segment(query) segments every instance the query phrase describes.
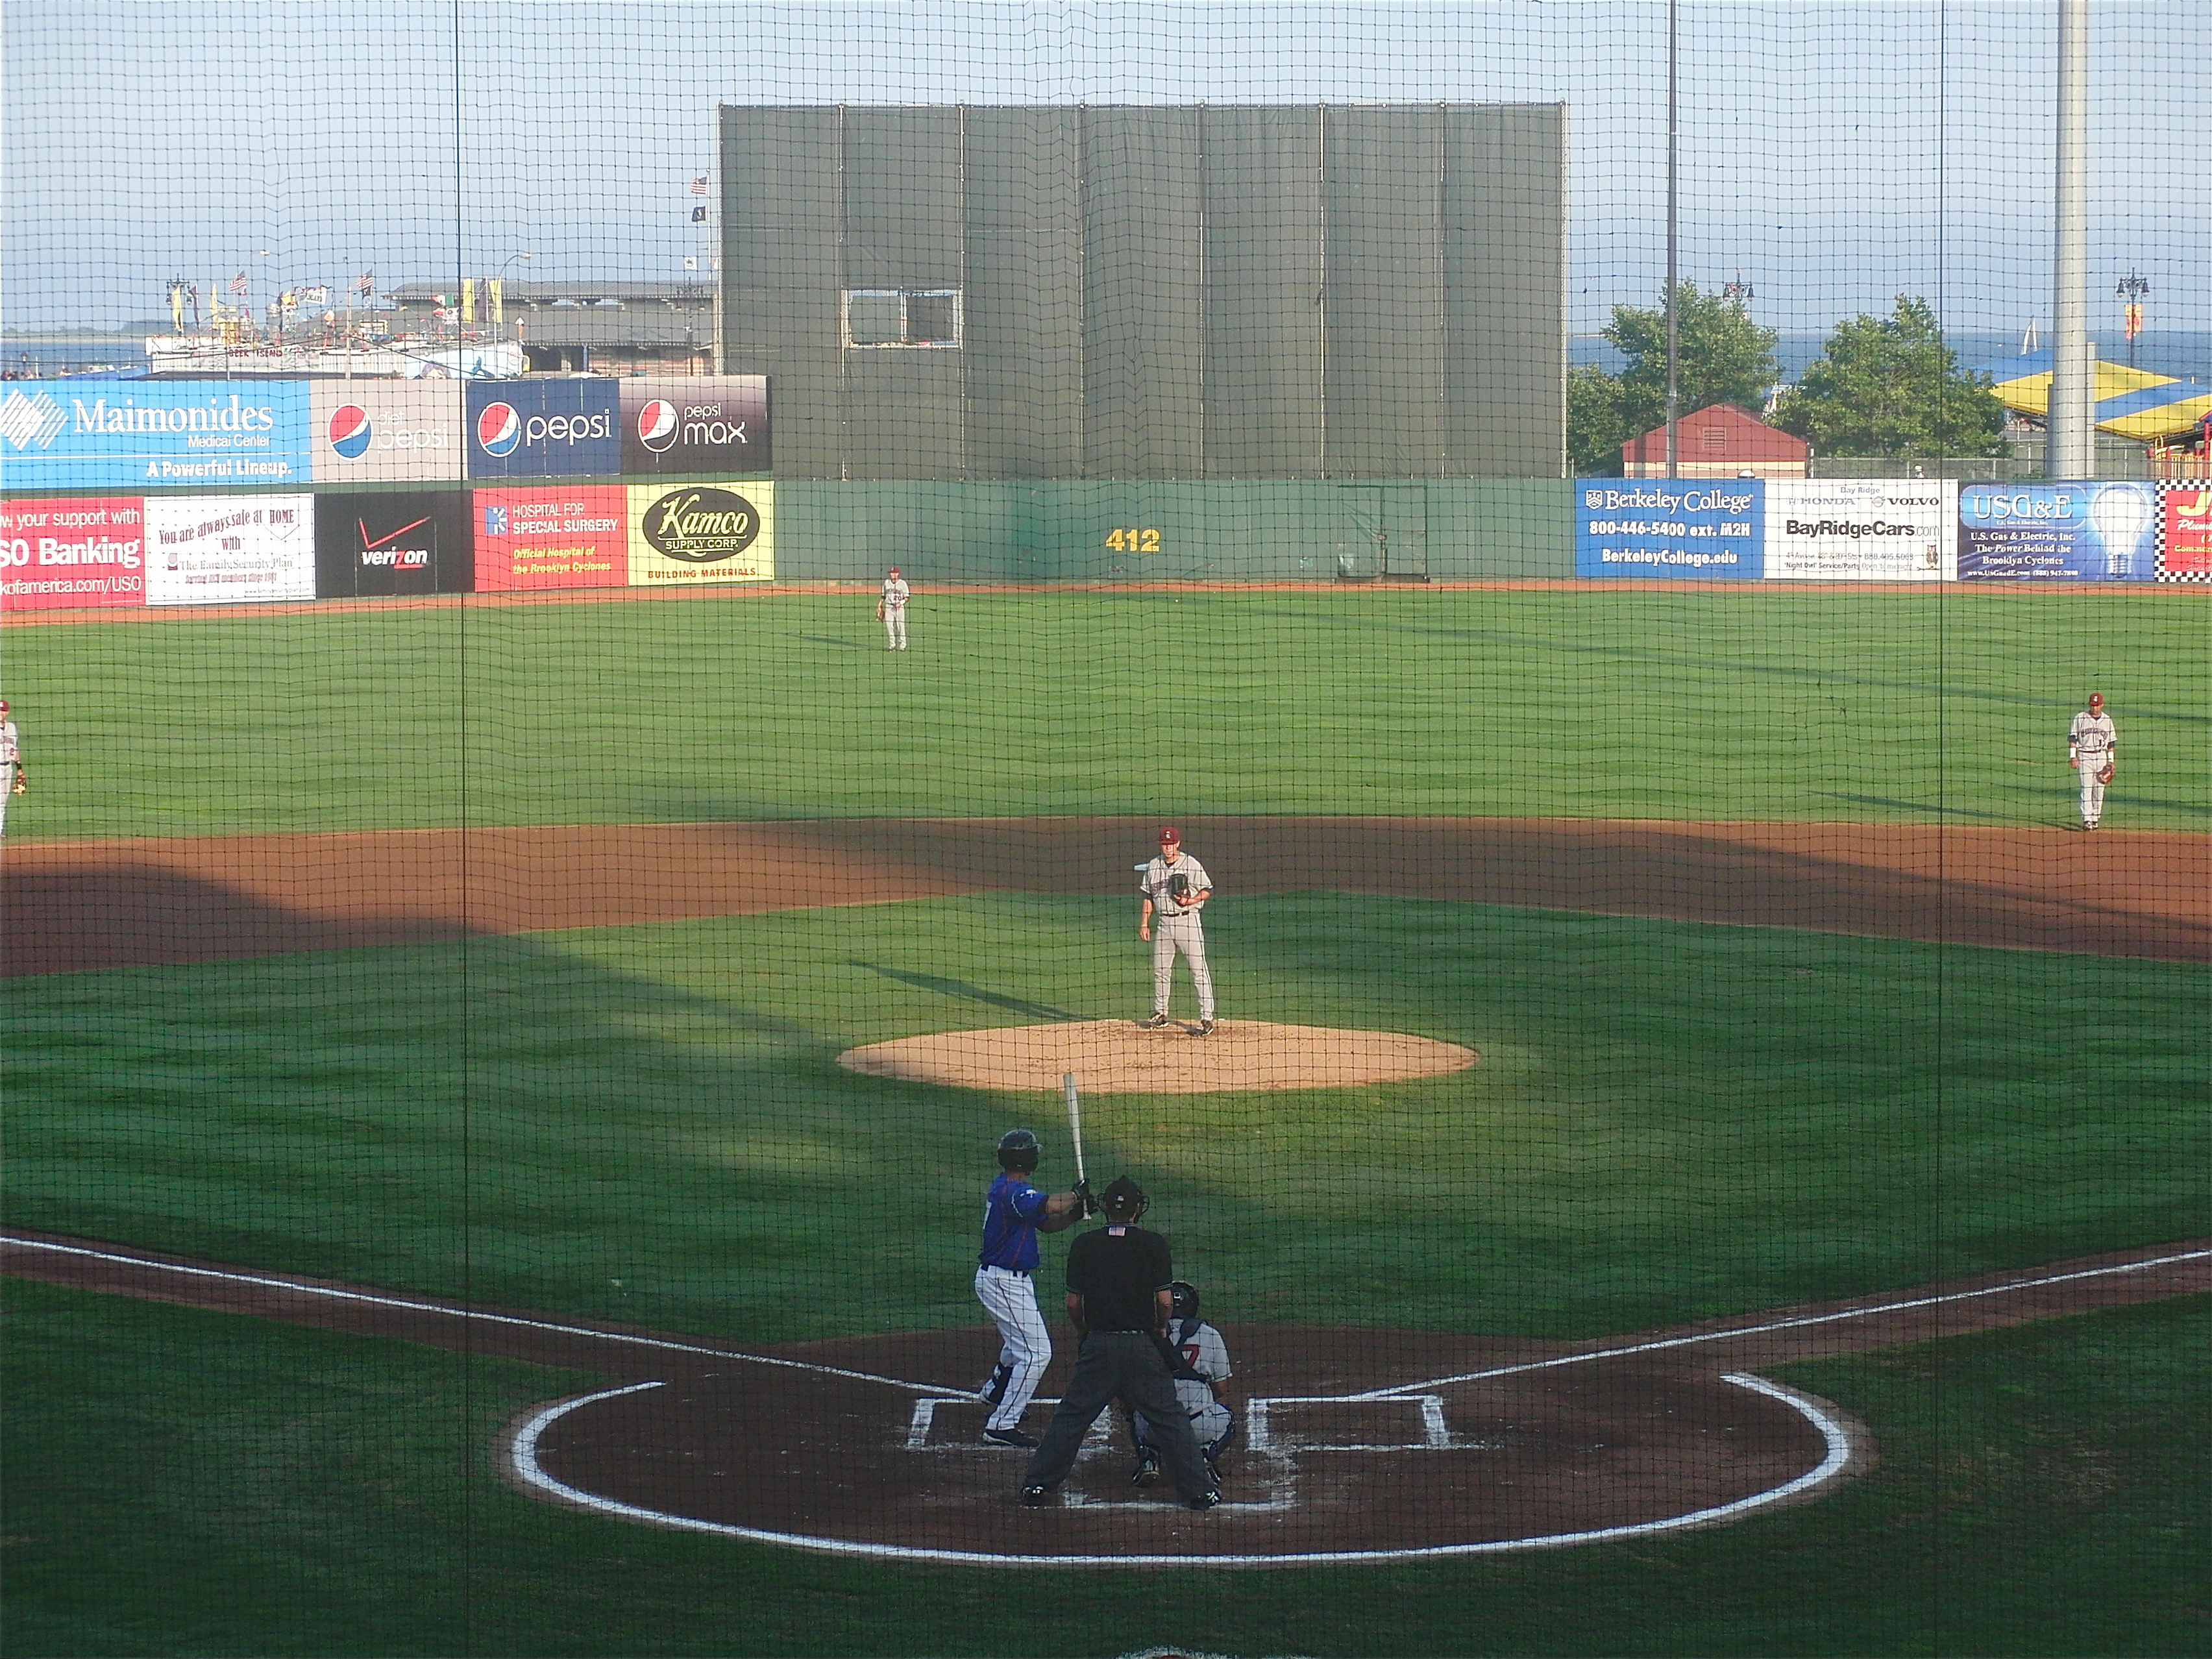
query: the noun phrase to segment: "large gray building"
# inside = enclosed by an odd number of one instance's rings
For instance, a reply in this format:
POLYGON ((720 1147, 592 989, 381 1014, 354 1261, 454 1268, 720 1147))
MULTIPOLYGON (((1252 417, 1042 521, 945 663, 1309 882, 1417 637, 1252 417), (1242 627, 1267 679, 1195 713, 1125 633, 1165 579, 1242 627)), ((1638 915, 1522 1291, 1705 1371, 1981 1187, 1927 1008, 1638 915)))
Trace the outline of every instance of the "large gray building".
POLYGON ((771 376, 779 475, 796 478, 999 480, 1559 477, 1565 471, 1565 109, 1556 104, 1158 106, 726 106, 721 112, 725 369, 771 376))

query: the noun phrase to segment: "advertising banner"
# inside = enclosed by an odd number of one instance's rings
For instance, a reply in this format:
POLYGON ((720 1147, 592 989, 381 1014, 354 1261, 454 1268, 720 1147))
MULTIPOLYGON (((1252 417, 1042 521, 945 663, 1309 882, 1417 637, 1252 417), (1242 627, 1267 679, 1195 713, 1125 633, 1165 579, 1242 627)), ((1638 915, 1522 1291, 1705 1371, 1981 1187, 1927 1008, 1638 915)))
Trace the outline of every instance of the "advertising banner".
POLYGON ((765 472, 771 465, 767 376, 646 376, 619 380, 623 432, 623 471, 628 475, 679 474, 711 476, 765 472))
POLYGON ((1869 479, 1778 479, 1766 481, 1764 574, 1768 580, 1942 581, 1955 578, 1959 485, 1953 480, 1869 479))
POLYGON ((1576 559, 1578 577, 1757 579, 1761 576, 1765 480, 1732 478, 1723 480, 1647 479, 1585 479, 1576 481, 1576 559))
POLYGON ((313 478, 316 483, 400 481, 456 482, 464 477, 463 448, 466 417, 460 380, 319 380, 311 383, 310 408, 313 441, 313 478))
POLYGON ((534 478, 565 477, 618 476, 622 459, 617 382, 603 377, 519 381, 465 381, 466 472, 471 478, 534 478))
POLYGON ((2212 483, 2191 482, 2166 483, 2160 488, 2160 521, 2159 574, 2162 580, 2212 582, 2212 483))
POLYGON ((0 400, 0 486, 10 492, 51 489, 137 489, 145 487, 305 483, 311 476, 307 387, 297 380, 13 382, 0 400))
POLYGON ((623 586, 629 582, 629 507, 624 486, 614 484, 483 489, 472 492, 475 587, 481 592, 623 586))
POLYGON ((315 598, 314 501, 311 494, 236 496, 204 495, 149 498, 144 502, 147 604, 157 605, 305 600, 315 598))
POLYGON ((629 487, 630 524, 629 581, 632 586, 663 586, 679 583, 726 583, 769 580, 774 578, 773 484, 760 483, 629 487))
POLYGON ((2083 482, 2035 484, 1966 484, 1960 493, 1959 575, 1961 580, 2142 580, 2154 577, 2158 516, 2154 484, 2139 482, 2083 482))
POLYGON ((13 501, 0 504, 0 609, 7 611, 110 605, 140 605, 145 602, 143 558, 144 527, 142 499, 132 496, 13 501))
POLYGON ((473 577, 473 544, 469 525, 470 503, 465 491, 317 494, 315 523, 318 597, 329 598, 469 591, 473 577))

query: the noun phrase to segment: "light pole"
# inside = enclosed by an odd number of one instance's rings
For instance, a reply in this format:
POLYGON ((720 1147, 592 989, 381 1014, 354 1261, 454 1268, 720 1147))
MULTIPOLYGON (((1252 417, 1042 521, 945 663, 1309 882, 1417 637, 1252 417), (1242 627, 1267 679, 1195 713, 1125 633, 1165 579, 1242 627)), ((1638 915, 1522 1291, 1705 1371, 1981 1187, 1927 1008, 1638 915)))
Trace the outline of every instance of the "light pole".
POLYGON ((2124 329, 2129 354, 2129 366, 2131 370, 2136 368, 2137 339, 2142 331, 2144 319, 2143 300, 2151 290, 2149 283, 2132 270, 2117 286, 2116 292, 2124 301, 2124 329))
POLYGON ((2087 333, 2087 146, 2088 0, 2058 0, 2058 36, 2052 369, 2047 420, 2046 478, 2085 479, 2094 473, 2094 361, 2087 333))
POLYGON ((501 264, 494 283, 492 296, 495 338, 504 338, 504 285, 507 271, 514 263, 532 261, 536 256, 533 251, 512 253, 501 264))

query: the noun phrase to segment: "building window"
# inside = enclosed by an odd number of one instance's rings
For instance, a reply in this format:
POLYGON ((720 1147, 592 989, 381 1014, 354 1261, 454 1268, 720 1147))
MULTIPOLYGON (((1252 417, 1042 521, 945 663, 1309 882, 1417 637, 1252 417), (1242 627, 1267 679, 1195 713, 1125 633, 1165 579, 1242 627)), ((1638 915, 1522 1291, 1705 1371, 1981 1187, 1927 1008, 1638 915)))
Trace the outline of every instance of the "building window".
POLYGON ((855 347, 957 347, 959 343, 961 307, 959 290, 851 289, 845 294, 846 344, 855 347))

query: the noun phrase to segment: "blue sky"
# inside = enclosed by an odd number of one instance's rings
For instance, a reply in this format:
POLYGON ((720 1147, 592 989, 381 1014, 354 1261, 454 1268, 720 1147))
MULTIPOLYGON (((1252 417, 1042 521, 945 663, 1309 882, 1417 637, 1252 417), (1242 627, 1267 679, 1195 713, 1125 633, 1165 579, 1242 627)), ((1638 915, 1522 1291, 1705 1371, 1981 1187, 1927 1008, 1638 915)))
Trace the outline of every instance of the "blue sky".
MULTIPOLYGON (((1652 302, 1662 272, 1664 6, 1661 0, 1476 0, 1472 3, 727 3, 726 0, 340 0, 313 6, 252 0, 10 0, 4 11, 5 320, 16 326, 107 325, 160 314, 164 279, 252 270, 256 294, 374 269, 383 283, 484 271, 528 249, 532 277, 670 276, 698 251, 684 181, 711 168, 717 103, 1563 100, 1571 106, 1573 326, 1599 327, 1615 301, 1652 302)), ((1711 285, 1743 270, 1764 322, 1811 330, 1908 291, 1931 298, 1953 329, 2014 331, 2047 313, 2054 0, 1684 1, 1685 273, 1711 285)), ((2131 266, 2150 279, 2155 328, 2212 329, 2212 62, 2193 2, 2096 0, 2092 301, 2100 337, 2116 334, 2112 283, 2131 266)))

